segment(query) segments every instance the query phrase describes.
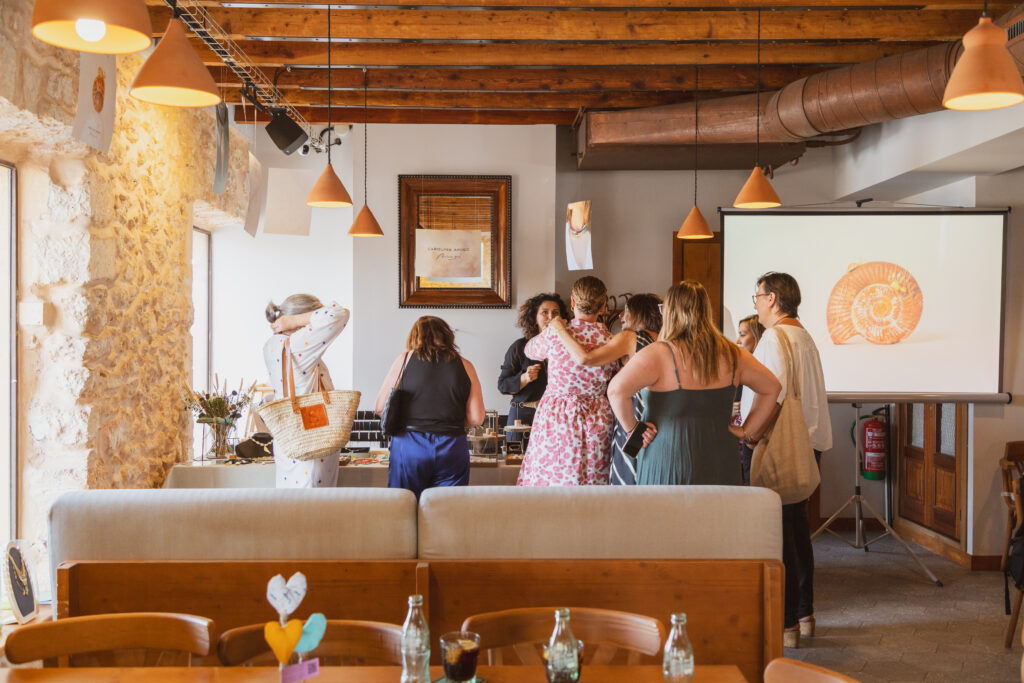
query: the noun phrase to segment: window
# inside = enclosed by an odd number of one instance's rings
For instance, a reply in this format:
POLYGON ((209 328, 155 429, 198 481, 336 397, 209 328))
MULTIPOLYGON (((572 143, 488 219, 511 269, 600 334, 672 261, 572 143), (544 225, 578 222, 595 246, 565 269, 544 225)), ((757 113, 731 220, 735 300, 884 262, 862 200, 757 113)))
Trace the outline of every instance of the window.
MULTIPOLYGON (((211 382, 210 368, 211 352, 211 298, 212 294, 211 257, 212 248, 211 233, 194 227, 192 237, 192 285, 193 323, 190 331, 192 336, 193 352, 192 386, 195 391, 209 391, 211 382)), ((198 458, 203 452, 203 443, 204 431, 202 425, 195 424, 193 435, 193 457, 198 458)))
POLYGON ((7 446, 7 457, 0 460, 0 533, 3 546, 17 535, 16 497, 17 429, 17 383, 17 357, 15 303, 17 270, 16 255, 16 173, 13 167, 0 163, 0 253, 8 266, 7 278, 0 278, 0 297, 8 330, 0 334, 0 344, 8 361, 0 375, 5 390, 0 391, 0 416, 9 416, 1 420, 0 437, 7 446))

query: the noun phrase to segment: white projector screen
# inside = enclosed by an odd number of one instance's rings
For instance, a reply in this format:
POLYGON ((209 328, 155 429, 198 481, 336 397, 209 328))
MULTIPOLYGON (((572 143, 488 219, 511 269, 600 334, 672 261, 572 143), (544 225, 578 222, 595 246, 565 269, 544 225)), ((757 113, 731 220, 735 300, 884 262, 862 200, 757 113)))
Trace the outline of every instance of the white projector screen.
POLYGON ((1002 324, 1006 211, 806 213, 722 211, 724 332, 731 334, 740 319, 755 312, 751 301, 758 277, 769 270, 790 273, 801 286, 800 320, 814 338, 822 359, 827 391, 845 393, 996 393, 1001 391, 1002 324))

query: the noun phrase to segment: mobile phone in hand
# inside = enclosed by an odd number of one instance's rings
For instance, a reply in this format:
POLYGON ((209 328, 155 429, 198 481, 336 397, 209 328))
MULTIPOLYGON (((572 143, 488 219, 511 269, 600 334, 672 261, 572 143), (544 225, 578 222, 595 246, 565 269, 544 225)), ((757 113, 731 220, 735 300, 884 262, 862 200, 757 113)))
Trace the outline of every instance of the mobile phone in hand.
POLYGON ((639 451, 643 446, 643 437, 648 425, 644 422, 638 422, 629 434, 628 438, 622 448, 623 453, 632 457, 636 457, 639 451))

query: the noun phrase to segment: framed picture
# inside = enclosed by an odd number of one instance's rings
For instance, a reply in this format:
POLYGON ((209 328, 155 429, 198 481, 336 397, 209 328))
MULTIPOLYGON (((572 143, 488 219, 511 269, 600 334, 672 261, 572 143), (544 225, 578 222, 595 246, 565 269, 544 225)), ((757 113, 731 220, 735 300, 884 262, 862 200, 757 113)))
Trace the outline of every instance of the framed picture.
POLYGON ((421 176, 399 175, 399 307, 462 308, 511 308, 511 176, 421 176))
POLYGON ((37 613, 38 607, 31 570, 26 560, 18 541, 8 542, 5 555, 5 573, 7 593, 11 608, 16 618, 19 623, 26 623, 34 619, 37 613))

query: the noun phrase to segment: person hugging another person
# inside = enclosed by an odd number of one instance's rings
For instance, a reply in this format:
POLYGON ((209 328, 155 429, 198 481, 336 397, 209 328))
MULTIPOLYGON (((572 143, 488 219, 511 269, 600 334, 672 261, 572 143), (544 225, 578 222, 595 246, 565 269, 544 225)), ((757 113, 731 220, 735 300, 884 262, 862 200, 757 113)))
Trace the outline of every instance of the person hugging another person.
MULTIPOLYGON (((646 293, 634 295, 628 299, 621 314, 622 331, 617 334, 605 345, 589 351, 583 348, 574 338, 560 319, 552 321, 561 341, 565 344, 574 360, 586 366, 598 366, 621 360, 623 366, 641 349, 655 341, 662 326, 661 298, 654 294, 646 293)), ((636 457, 625 454, 622 449, 629 435, 616 420, 611 454, 609 483, 615 485, 631 485, 636 483, 636 457)), ((637 392, 632 399, 635 418, 639 420, 643 414, 644 406, 642 392, 637 392)))
MULTIPOLYGON (((520 307, 517 324, 523 331, 523 336, 512 343, 506 352, 498 380, 498 388, 501 393, 512 396, 508 414, 508 424, 515 424, 515 420, 521 420, 523 425, 532 425, 536 408, 547 386, 547 374, 545 364, 528 358, 525 353, 525 347, 528 341, 543 332, 552 319, 568 318, 568 312, 564 302, 557 293, 541 293, 530 298, 520 307)), ((508 433, 506 439, 510 442, 521 440, 520 434, 508 433)))
MULTIPOLYGON (((525 348, 526 356, 538 361, 548 360, 548 384, 535 415, 530 439, 517 483, 524 486, 608 484, 613 417, 606 394, 607 384, 618 367, 616 362, 590 368, 574 361, 566 346, 560 342, 554 326, 550 326, 527 342, 525 348)), ((567 326, 574 338, 588 351, 606 344, 612 335, 598 317, 607 305, 607 289, 601 280, 587 275, 573 284, 570 304, 576 316, 567 326)))
MULTIPOLYGON (((272 302, 267 306, 265 314, 273 333, 264 346, 264 359, 276 398, 289 397, 284 375, 286 364, 290 362, 293 368, 295 392, 299 395, 334 389, 328 369, 321 358, 349 321, 350 311, 334 302, 325 306, 314 296, 307 294, 295 294, 288 297, 278 306, 272 302)), ((285 457, 275 451, 275 480, 277 488, 335 487, 339 472, 338 454, 307 461, 301 461, 285 457)))

